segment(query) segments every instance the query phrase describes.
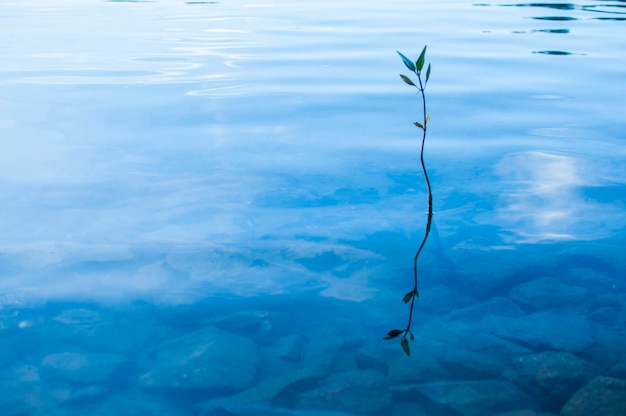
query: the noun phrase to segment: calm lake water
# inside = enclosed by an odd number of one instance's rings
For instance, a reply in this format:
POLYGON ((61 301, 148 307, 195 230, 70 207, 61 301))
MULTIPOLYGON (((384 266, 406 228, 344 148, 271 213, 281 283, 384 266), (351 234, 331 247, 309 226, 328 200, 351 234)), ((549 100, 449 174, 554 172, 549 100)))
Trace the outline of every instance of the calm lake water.
POLYGON ((451 415, 495 415, 508 411, 575 416, 623 414, 626 393, 626 2, 476 3, 461 1, 220 1, 28 0, 0 2, 0 413, 4 415, 451 415), (425 152, 434 198, 433 228, 419 263, 420 296, 415 305, 410 358, 395 340, 382 340, 388 330, 405 327, 410 311, 401 299, 412 286, 412 262, 426 223, 426 189, 420 166, 420 99, 397 75, 408 73, 395 50, 416 59, 425 44, 432 72, 426 91, 430 121, 425 152))

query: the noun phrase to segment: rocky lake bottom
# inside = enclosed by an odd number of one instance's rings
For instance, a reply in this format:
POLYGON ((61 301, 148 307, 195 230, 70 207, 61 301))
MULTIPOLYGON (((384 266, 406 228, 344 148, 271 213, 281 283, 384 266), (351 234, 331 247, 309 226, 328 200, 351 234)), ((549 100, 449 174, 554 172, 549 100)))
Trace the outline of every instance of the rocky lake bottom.
MULTIPOLYGON (((554 252, 538 247, 533 261, 520 262, 520 257, 531 258, 529 252, 505 251, 501 254, 458 251, 454 263, 468 265, 454 275, 448 270, 441 270, 439 281, 427 282, 417 302, 410 357, 405 356, 397 340, 383 341, 384 334, 395 324, 403 329, 407 312, 399 300, 375 297, 359 302, 324 298, 313 290, 309 293, 241 297, 215 296, 185 305, 158 305, 141 300, 112 305, 85 301, 48 301, 29 307, 5 302, 0 312, 0 414, 8 416, 35 415, 291 415, 503 415, 514 416, 552 415, 577 416, 626 414, 626 310, 624 277, 616 259, 605 261, 606 252, 554 252)), ((404 292, 388 289, 395 296, 404 292)))
POLYGON ((626 173, 625 130, 625 1, 505 4, 458 1, 260 1, 24 0, 0 3, 0 317, 0 416, 347 416, 626 416, 626 173), (420 140, 430 112, 425 156, 434 202, 431 234, 419 261, 420 284, 411 329, 410 356, 405 355, 399 339, 384 340, 385 333, 406 327, 410 308, 401 299, 413 286, 412 260, 426 225, 427 188, 420 171, 420 140), (396 50, 416 60, 426 44, 432 71, 424 107, 398 74, 408 72, 396 50))

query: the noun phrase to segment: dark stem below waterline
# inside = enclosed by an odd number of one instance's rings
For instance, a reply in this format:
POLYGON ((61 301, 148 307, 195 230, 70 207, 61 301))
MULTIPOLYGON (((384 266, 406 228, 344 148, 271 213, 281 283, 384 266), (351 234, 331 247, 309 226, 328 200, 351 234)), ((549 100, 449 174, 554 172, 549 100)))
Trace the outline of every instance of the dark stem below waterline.
MULTIPOLYGON (((432 203, 432 191, 430 182, 424 160, 424 151, 427 127, 425 122, 422 131, 423 131, 420 155, 420 160, 428 192, 428 210, 426 227, 423 239, 414 257, 414 295, 411 300, 409 319, 405 333, 409 333, 412 322, 413 312, 415 300, 419 296, 418 283, 418 272, 417 265, 419 257, 424 247, 429 235, 431 227, 433 214, 432 203)), ((423 120, 426 120, 427 116, 426 103, 424 89, 419 71, 415 74, 417 75, 419 84, 418 88, 421 94, 422 100, 423 120)))

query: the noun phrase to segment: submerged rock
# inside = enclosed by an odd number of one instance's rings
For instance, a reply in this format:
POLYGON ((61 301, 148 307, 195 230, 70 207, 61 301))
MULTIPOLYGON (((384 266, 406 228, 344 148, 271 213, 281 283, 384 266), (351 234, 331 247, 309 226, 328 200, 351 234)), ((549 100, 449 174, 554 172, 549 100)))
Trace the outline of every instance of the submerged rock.
POLYGON ((239 409, 234 414, 239 415, 240 409, 248 409, 256 407, 271 407, 274 403, 279 407, 285 407, 290 403, 283 403, 293 401, 293 394, 307 387, 312 385, 327 374, 330 362, 325 363, 321 361, 317 363, 311 363, 299 369, 290 370, 260 382, 248 389, 228 397, 207 401, 198 405, 198 415, 211 416, 221 409, 239 409), (281 396, 285 395, 290 396, 286 399, 281 396))
MULTIPOLYGON (((421 328, 426 336, 437 339, 445 346, 445 351, 439 359, 439 363, 449 372, 450 376, 446 381, 457 380, 490 379, 500 377, 507 365, 513 358, 532 353, 529 349, 515 343, 490 334, 484 333, 469 325, 446 323, 433 323, 421 328)), ((428 378, 423 378, 421 382, 434 380, 428 378)))
POLYGON ((42 361, 42 368, 55 376, 59 376, 76 383, 89 384, 95 384, 103 382, 110 377, 125 359, 123 356, 111 354, 93 353, 82 354, 78 353, 63 352, 47 355, 42 361))
POLYGON ((235 335, 213 327, 208 327, 190 333, 163 343, 156 348, 156 356, 149 370, 140 377, 140 384, 145 387, 180 389, 207 389, 231 392, 242 390, 251 386, 259 363, 259 358, 256 345, 249 339, 235 335))
POLYGON ((610 376, 623 379, 626 379, 626 360, 623 360, 619 362, 610 367, 608 374, 610 376))
POLYGON ((203 409, 198 416, 211 416, 215 415, 234 416, 318 416, 353 416, 349 413, 331 411, 325 410, 304 410, 300 409, 282 408, 273 406, 242 404, 230 403, 214 404, 212 407, 203 409))
POLYGON ((524 316, 525 314, 516 302, 507 297, 502 297, 498 296, 465 308, 453 311, 443 318, 448 321, 471 323, 473 325, 485 318, 492 316, 497 316, 509 318, 515 318, 524 316))
POLYGON ((593 330, 585 316, 570 312, 557 314, 553 312, 538 312, 533 314, 513 319, 494 316, 485 321, 485 325, 489 325, 491 333, 497 336, 518 342, 536 348, 545 348, 570 352, 581 352, 593 344, 593 330))
POLYGON ((13 364, 16 357, 16 350, 20 340, 19 336, 11 336, 3 335, 0 339, 0 369, 13 364))
POLYGON ((414 389, 433 402, 437 406, 433 409, 439 414, 445 414, 451 410, 455 411, 462 415, 475 416, 491 415, 517 409, 531 409, 535 408, 533 399, 510 382, 498 380, 483 380, 479 381, 443 382, 415 385, 414 389))
POLYGON ((511 367, 503 374, 510 380, 535 397, 539 398, 544 408, 558 411, 574 392, 598 374, 598 368, 570 353, 562 352, 547 351, 541 353, 522 356, 513 359, 511 367))
POLYGON ((263 335, 277 332, 276 328, 276 321, 280 321, 281 314, 274 311, 256 310, 244 310, 231 313, 224 316, 212 317, 203 319, 200 323, 205 326, 214 326, 237 335, 253 335, 257 338, 263 337, 263 335))
POLYGON ((605 370, 619 362, 626 359, 626 333, 623 329, 617 330, 606 330, 596 329, 594 339, 594 343, 580 355, 587 360, 599 366, 605 370))
POLYGON ((334 374, 318 383, 313 389, 298 395, 298 408, 306 409, 333 410, 356 414, 374 414, 382 412, 390 408, 394 402, 392 396, 386 376, 376 370, 368 370, 360 371, 356 370, 334 374))
POLYGON ((576 308, 582 306, 588 297, 590 291, 586 288, 562 283, 561 281, 551 278, 539 278, 516 286, 510 291, 509 296, 513 299, 521 304, 528 306, 537 310, 558 308, 563 307, 571 307, 576 308))
POLYGON ((66 404, 86 401, 103 396, 107 393, 107 389, 102 386, 92 385, 93 386, 88 386, 72 391, 68 398, 63 402, 66 404))
POLYGON ((288 408, 295 406, 298 394, 306 391, 327 376, 336 357, 345 340, 339 327, 317 327, 307 331, 306 335, 300 334, 290 334, 278 339, 269 348, 262 350, 263 363, 260 363, 260 381, 250 388, 230 396, 201 403, 198 407, 199 415, 216 415, 217 409, 250 408, 257 406, 261 408, 273 407, 288 408))
POLYGON ((569 274, 569 279, 572 283, 589 289, 594 295, 603 295, 613 291, 620 286, 620 282, 607 274, 590 268, 582 267, 573 267, 569 274))
POLYGON ((65 325, 87 325, 96 323, 102 321, 101 315, 97 312, 87 309, 82 308, 78 309, 69 309, 64 311, 53 319, 65 325))
POLYGON ((620 329, 623 325, 623 319, 622 317, 623 313, 620 307, 607 306, 603 306, 598 308, 591 311, 589 316, 590 321, 598 327, 605 329, 620 329))
POLYGON ((70 391, 52 391, 49 385, 42 381, 38 369, 30 365, 20 365, 6 370, 0 373, 0 414, 3 416, 21 416, 35 414, 42 414, 53 407, 68 396, 70 391))
POLYGON ((554 413, 534 412, 536 411, 530 410, 522 410, 518 411, 512 411, 498 414, 497 416, 558 416, 558 414, 554 413))
MULTIPOLYGON (((443 360, 446 353, 446 348, 443 342, 437 341, 417 335, 411 345, 412 357, 407 357, 400 351, 396 351, 395 358, 389 362, 389 375, 390 383, 395 386, 400 386, 418 383, 448 380, 451 376, 450 372, 443 366, 443 360)), ((399 342, 392 347, 396 350, 400 350, 399 342)))
POLYGON ((118 416, 174 416, 189 415, 185 408, 189 407, 182 403, 173 403, 169 400, 165 399, 162 395, 148 394, 144 391, 139 391, 132 388, 126 389, 122 392, 109 392, 98 386, 89 386, 72 392, 70 397, 54 410, 41 414, 47 416, 118 416))
POLYGON ((438 285, 424 291, 420 291, 420 301, 418 305, 420 310, 425 310, 440 313, 447 313, 454 310, 468 306, 473 301, 470 297, 462 293, 453 290, 443 285, 438 285))
POLYGON ((597 377, 574 394, 561 410, 562 416, 621 416, 626 415, 626 380, 607 377, 597 377))
POLYGON ((172 332, 155 319, 151 311, 133 310, 101 310, 97 312, 90 309, 80 308, 82 309, 67 309, 51 320, 50 325, 38 327, 35 331, 38 337, 48 340, 54 340, 65 349, 70 345, 74 348, 80 348, 86 350, 92 349, 125 355, 136 353, 148 346, 168 337, 172 332))

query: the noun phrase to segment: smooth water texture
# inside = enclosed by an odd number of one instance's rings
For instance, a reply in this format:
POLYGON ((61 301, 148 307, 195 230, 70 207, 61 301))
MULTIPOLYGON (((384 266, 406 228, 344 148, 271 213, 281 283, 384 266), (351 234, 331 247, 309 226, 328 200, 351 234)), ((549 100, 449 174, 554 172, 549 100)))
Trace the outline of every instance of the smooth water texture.
POLYGON ((0 2, 0 413, 4 415, 292 415, 485 415, 517 410, 569 415, 620 412, 626 399, 626 264, 626 117, 626 3, 620 1, 509 3, 434 2, 395 0, 385 2, 327 1, 137 1, 53 0, 0 2), (407 71, 395 50, 415 58, 426 44, 433 70, 426 91, 430 121, 425 152, 434 197, 433 229, 419 263, 420 289, 412 328, 411 357, 406 357, 396 340, 381 339, 390 329, 406 327, 409 312, 401 297, 412 287, 412 262, 426 223, 426 188, 419 164, 420 132, 412 123, 420 120, 420 97, 397 76, 407 71), (602 395, 609 384, 618 396, 602 395))

